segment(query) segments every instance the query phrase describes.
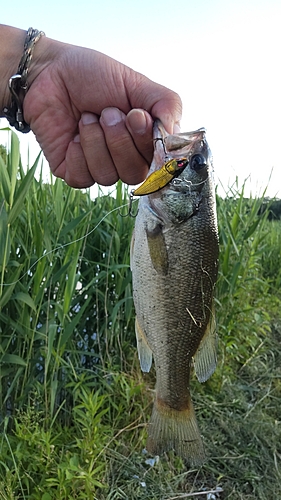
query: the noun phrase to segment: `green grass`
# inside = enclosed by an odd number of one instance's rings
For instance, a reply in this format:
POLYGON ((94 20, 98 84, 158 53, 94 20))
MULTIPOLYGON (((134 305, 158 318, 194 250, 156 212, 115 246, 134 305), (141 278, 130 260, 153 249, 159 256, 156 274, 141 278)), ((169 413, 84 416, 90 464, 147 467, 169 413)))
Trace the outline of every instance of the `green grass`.
POLYGON ((183 498, 212 499, 206 493, 214 489, 213 498, 237 500, 274 500, 281 497, 281 426, 280 417, 281 383, 281 322, 280 318, 281 248, 281 221, 267 219, 267 213, 259 211, 264 199, 245 199, 242 187, 233 186, 224 200, 217 197, 220 240, 220 269, 216 295, 217 327, 219 335, 219 362, 216 372, 206 384, 199 384, 193 376, 191 390, 208 458, 202 468, 190 469, 171 452, 156 460, 145 453, 146 428, 150 417, 153 398, 154 374, 141 374, 136 353, 129 253, 130 238, 135 220, 121 217, 117 208, 127 202, 127 191, 118 183, 115 197, 100 195, 92 202, 88 192, 72 190, 59 179, 48 184, 34 180, 34 170, 40 171, 40 157, 25 171, 21 164, 18 139, 12 132, 8 155, 1 149, 0 162, 0 372, 0 500, 65 500, 80 499, 115 500, 119 499, 168 500, 183 498))

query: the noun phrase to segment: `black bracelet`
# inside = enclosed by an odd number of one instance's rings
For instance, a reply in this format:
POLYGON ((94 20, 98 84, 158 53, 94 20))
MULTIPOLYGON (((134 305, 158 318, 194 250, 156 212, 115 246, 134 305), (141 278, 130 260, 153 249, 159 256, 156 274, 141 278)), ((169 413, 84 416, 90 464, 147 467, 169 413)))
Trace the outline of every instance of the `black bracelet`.
POLYGON ((12 98, 11 105, 8 107, 4 107, 3 111, 5 118, 9 121, 10 125, 14 127, 19 131, 25 133, 30 132, 30 126, 25 121, 23 115, 23 99, 28 89, 27 78, 35 44, 45 33, 41 31, 31 28, 29 29, 26 36, 23 55, 20 61, 17 73, 9 79, 9 88, 12 98))

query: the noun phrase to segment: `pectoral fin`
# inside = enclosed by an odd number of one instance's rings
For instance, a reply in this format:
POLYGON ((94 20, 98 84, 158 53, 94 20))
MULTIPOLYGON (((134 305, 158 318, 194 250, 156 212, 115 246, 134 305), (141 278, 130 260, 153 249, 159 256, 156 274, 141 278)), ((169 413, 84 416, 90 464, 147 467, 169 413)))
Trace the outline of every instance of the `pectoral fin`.
POLYGON ((152 230, 146 229, 147 238, 149 251, 152 263, 156 271, 160 274, 166 275, 168 271, 168 254, 165 241, 162 230, 161 224, 157 224, 152 230))
POLYGON ((132 271, 133 254, 134 252, 135 236, 135 231, 134 229, 132 236, 130 246, 130 267, 132 271))
POLYGON ((143 331, 140 326, 137 318, 136 317, 135 324, 135 329, 137 341, 138 355, 140 363, 141 369, 144 372, 149 372, 151 367, 152 361, 152 351, 149 346, 144 332, 143 331))
POLYGON ((194 362, 195 372, 198 379, 201 383, 207 381, 214 372, 216 367, 217 361, 217 337, 215 327, 215 321, 213 312, 212 310, 209 323, 207 326, 206 331, 202 339, 198 349, 194 357, 194 362))

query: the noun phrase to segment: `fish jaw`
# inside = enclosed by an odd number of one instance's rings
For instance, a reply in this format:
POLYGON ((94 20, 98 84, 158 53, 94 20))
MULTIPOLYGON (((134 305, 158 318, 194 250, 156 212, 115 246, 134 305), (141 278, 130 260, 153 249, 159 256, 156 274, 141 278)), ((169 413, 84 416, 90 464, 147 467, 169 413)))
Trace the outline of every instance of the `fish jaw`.
POLYGON ((153 130, 154 154, 153 160, 148 175, 152 172, 160 169, 163 164, 172 159, 179 159, 183 157, 189 159, 195 151, 195 146, 198 150, 198 145, 204 142, 206 133, 206 129, 201 128, 196 131, 186 133, 174 134, 172 135, 168 134, 160 120, 155 120, 153 130))
MULTIPOLYGON (((153 133, 155 149, 152 164, 147 178, 141 187, 145 185, 148 180, 154 176, 160 175, 163 170, 163 162, 166 161, 178 160, 184 158, 187 164, 182 170, 178 169, 175 177, 171 177, 169 182, 161 189, 144 196, 140 201, 140 206, 146 206, 164 222, 166 226, 170 223, 175 224, 180 223, 186 220, 198 211, 202 198, 209 199, 211 204, 214 196, 212 155, 206 139, 206 132, 204 128, 198 130, 193 132, 170 135, 168 134, 159 120, 157 120, 154 125, 153 133), (201 158, 203 162, 203 167, 198 169, 194 168, 193 164, 195 158, 201 158)), ((161 181, 159 178, 159 186, 161 181)))

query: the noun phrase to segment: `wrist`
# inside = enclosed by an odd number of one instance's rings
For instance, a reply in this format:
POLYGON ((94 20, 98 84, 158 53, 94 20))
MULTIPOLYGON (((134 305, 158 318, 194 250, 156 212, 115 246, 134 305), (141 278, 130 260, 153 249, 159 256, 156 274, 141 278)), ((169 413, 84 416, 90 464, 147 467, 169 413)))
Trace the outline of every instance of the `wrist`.
POLYGON ((55 60, 62 44, 53 40, 42 37, 43 32, 30 28, 27 32, 6 26, 0 25, 0 39, 2 51, 0 49, 0 68, 1 72, 0 91, 0 116, 6 115, 11 125, 22 132, 28 132, 30 129, 28 124, 24 121, 23 112, 23 101, 28 90, 36 78, 46 66, 55 60), (8 87, 11 83, 11 89, 8 87))
POLYGON ((26 35, 26 31, 4 25, 0 25, 0 116, 3 116, 3 108, 11 103, 11 97, 8 85, 9 80, 12 75, 16 74, 17 70, 23 51, 24 43, 26 35))

